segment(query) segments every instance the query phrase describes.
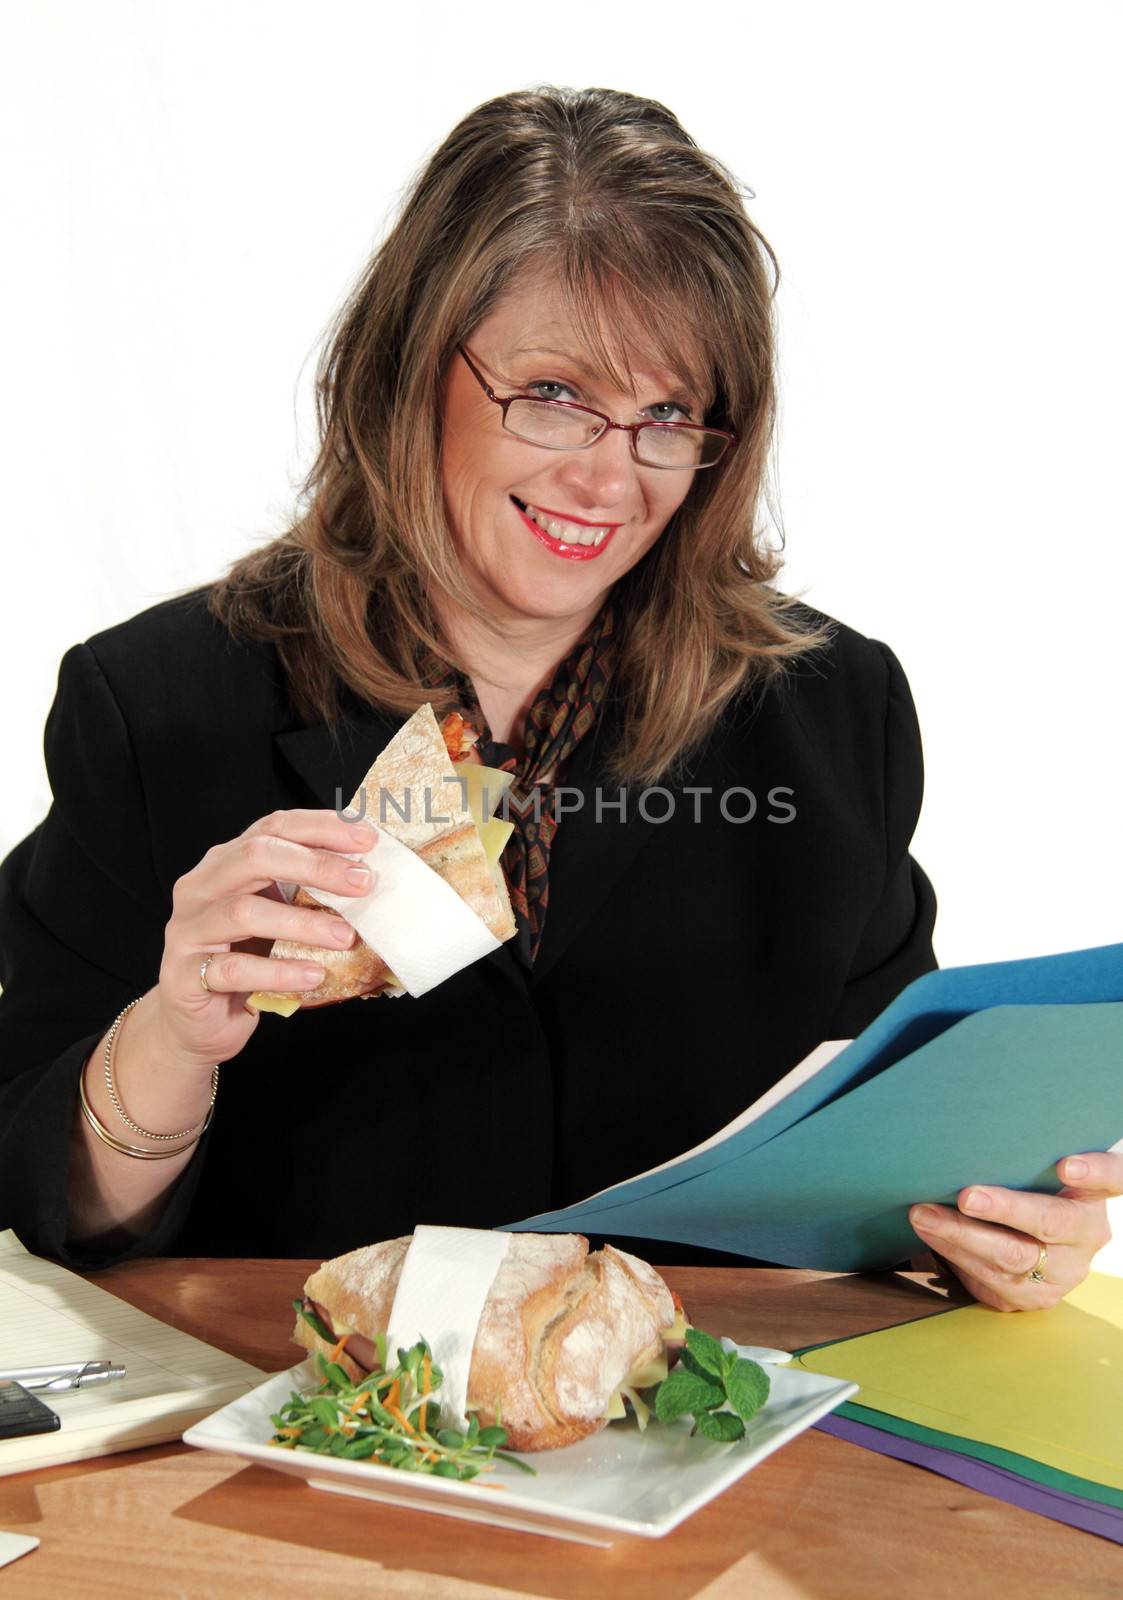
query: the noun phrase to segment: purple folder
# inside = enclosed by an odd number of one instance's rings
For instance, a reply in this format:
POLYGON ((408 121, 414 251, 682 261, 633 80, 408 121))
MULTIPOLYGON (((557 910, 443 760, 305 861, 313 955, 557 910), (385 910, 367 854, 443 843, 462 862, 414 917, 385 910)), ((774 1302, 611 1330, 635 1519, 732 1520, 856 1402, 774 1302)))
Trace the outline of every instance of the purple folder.
POLYGON ((830 1414, 814 1424, 816 1428, 876 1452, 926 1468, 993 1497, 1123 1545, 1123 1510, 1038 1484, 1004 1468, 949 1450, 924 1444, 842 1417, 830 1414))

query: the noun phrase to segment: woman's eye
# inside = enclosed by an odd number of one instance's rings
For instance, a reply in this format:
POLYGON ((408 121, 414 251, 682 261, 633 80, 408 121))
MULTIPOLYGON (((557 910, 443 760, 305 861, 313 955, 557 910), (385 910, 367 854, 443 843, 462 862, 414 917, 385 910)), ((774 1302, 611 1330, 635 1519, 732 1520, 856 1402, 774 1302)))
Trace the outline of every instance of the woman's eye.
POLYGON ((556 380, 538 380, 529 384, 524 392, 531 393, 538 391, 548 391, 539 393, 536 397, 547 400, 570 399, 575 398, 575 391, 565 384, 556 380))
MULTIPOLYGON (((529 383, 521 392, 546 400, 560 400, 582 403, 580 394, 575 388, 559 380, 536 380, 529 383)), ((678 402, 656 402, 646 408, 652 421, 667 422, 691 420, 691 410, 678 402)))

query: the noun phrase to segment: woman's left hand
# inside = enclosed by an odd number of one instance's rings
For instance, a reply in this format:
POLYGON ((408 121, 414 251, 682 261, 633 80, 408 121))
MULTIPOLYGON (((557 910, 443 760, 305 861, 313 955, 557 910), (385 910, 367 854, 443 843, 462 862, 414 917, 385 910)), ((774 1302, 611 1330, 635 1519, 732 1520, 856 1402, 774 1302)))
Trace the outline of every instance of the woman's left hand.
POLYGON ((1066 1185, 1057 1196, 974 1184, 958 1192, 957 1209, 925 1203, 911 1208, 909 1220, 925 1245, 944 1260, 974 1298, 1000 1311, 1045 1309, 1053 1305, 1087 1277, 1094 1254, 1112 1238, 1106 1210, 1106 1199, 1123 1194, 1123 1153, 1089 1153, 1062 1159, 1057 1165, 1058 1175, 1066 1185), (1029 1276, 1037 1269, 1043 1282, 1029 1276))

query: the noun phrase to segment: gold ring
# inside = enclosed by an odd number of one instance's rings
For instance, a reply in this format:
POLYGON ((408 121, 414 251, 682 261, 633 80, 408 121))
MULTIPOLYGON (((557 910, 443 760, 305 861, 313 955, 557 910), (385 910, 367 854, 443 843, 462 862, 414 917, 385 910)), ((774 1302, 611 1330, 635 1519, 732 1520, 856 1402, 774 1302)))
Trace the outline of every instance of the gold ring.
POLYGON ((1046 1279, 1044 1270, 1048 1259, 1048 1252, 1045 1244, 1040 1244, 1038 1258, 1035 1265, 1024 1275, 1030 1280, 1036 1283, 1044 1283, 1046 1279))
POLYGON ((207 968, 209 964, 216 957, 213 953, 207 956, 200 966, 199 971, 201 985, 204 990, 209 993, 215 993, 211 989, 207 980, 207 968))

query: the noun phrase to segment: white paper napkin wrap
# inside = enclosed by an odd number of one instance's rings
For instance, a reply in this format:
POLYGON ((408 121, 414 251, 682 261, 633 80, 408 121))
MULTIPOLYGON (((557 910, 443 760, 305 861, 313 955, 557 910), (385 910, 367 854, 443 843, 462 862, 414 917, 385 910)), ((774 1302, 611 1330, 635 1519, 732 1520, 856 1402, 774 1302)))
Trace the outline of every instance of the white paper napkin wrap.
POLYGON ((443 1374, 440 1410, 442 1425, 463 1432, 467 1426, 467 1392, 472 1353, 484 1305, 511 1240, 510 1233, 423 1225, 417 1227, 405 1257, 388 1323, 387 1360, 394 1363, 398 1348, 408 1349, 424 1338, 443 1374))
MULTIPOLYGON (((411 995, 418 997, 484 955, 499 948, 501 942, 440 875, 427 866, 414 851, 383 829, 376 828, 377 842, 368 853, 354 857, 369 867, 376 876, 371 893, 362 897, 339 896, 322 889, 307 889, 309 895, 340 913, 385 962, 411 995)), ((291 885, 280 885, 287 898, 291 900, 291 885)))

